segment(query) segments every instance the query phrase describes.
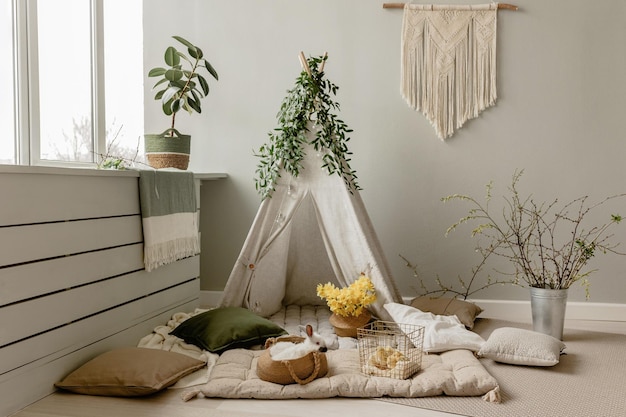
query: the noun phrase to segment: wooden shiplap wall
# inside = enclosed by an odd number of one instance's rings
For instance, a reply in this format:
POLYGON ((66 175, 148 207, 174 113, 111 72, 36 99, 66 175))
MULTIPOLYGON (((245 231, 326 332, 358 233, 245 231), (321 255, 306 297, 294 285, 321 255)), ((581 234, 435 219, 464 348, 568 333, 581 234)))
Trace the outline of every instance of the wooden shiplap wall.
POLYGON ((105 171, 35 167, 3 166, 0 170, 0 416, 5 416, 54 391, 54 383, 91 358, 114 347, 133 346, 156 326, 165 323, 176 311, 189 311, 198 306, 199 290, 199 256, 188 258, 147 273, 143 265, 143 245, 137 172, 105 171))

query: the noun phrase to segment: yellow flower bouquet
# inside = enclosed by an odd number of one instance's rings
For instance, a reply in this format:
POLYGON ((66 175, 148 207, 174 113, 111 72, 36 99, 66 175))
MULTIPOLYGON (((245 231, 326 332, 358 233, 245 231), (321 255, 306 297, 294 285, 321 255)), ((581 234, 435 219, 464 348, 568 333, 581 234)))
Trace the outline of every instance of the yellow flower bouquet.
POLYGON ((376 295, 374 286, 371 280, 368 276, 361 274, 359 278, 347 287, 343 288, 338 288, 330 282, 323 284, 318 284, 317 289, 317 295, 321 298, 326 300, 331 312, 344 317, 351 316, 359 316, 365 312, 367 306, 376 301, 376 295))

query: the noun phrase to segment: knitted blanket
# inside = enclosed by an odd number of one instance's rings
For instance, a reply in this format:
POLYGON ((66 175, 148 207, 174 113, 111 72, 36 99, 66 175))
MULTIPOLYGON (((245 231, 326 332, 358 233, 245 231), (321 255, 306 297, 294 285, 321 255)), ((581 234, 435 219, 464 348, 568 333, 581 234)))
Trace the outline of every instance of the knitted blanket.
POLYGON ((193 256, 200 252, 196 199, 193 173, 181 171, 146 171, 140 171, 139 187, 144 239, 144 262, 146 270, 150 271, 158 267, 186 257, 193 256))

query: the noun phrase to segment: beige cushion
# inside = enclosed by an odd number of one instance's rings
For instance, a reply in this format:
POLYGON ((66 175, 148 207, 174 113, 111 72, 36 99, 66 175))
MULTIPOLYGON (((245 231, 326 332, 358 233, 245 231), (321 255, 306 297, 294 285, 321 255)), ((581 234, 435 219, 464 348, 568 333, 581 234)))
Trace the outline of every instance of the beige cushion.
POLYGON ((491 359, 498 362, 517 365, 540 366, 553 366, 559 362, 560 355, 566 346, 563 342, 551 336, 528 330, 509 327, 495 329, 479 351, 477 356, 491 359))
POLYGON ((473 328, 475 319, 483 310, 475 304, 467 301, 444 297, 438 297, 434 298, 426 296, 422 296, 413 299, 410 304, 413 307, 425 312, 430 312, 437 315, 456 315, 463 324, 469 329, 473 328))
POLYGON ((54 386, 62 389, 81 394, 105 396, 117 396, 128 397, 148 395, 159 391, 175 383, 181 378, 205 366, 205 362, 174 352, 144 348, 129 347, 116 349, 104 353, 89 361, 71 373, 54 386))

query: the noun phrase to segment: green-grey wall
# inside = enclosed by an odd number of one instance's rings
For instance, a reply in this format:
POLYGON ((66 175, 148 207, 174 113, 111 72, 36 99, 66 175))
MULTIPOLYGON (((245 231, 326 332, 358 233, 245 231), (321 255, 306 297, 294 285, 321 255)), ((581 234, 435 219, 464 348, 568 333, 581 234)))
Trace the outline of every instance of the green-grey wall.
MULTIPOLYGON (((202 116, 178 116, 178 128, 193 135, 191 169, 198 172, 227 172, 230 178, 203 184, 202 211, 202 290, 222 290, 260 202, 252 183, 257 161, 253 154, 276 125, 276 113, 286 92, 300 72, 298 52, 316 56, 328 51, 327 76, 338 85, 343 118, 354 130, 350 147, 354 154, 352 163, 364 189, 362 194, 403 296, 415 295, 416 282, 398 254, 416 262, 423 277, 465 278, 478 260, 466 228, 445 239, 444 230, 464 213, 460 204, 442 204, 439 197, 458 192, 482 196, 485 184, 494 179, 498 190, 504 190, 515 168, 526 169, 520 188, 543 200, 558 197, 565 201, 588 193, 593 200, 626 190, 624 115, 626 108, 626 1, 608 0, 592 3, 581 0, 525 0, 518 11, 498 12, 498 102, 443 143, 426 119, 406 106, 399 92, 402 10, 384 10, 381 0, 265 0, 243 1, 217 0, 152 0, 144 2, 145 69, 159 63, 172 35, 180 35, 200 45, 221 76, 204 102, 202 116)), ((592 279, 592 302, 626 303, 626 257, 598 256, 590 265, 599 269, 592 279)), ((167 122, 152 98, 151 82, 146 79, 146 130, 162 131, 167 122)), ((528 299, 526 290, 509 287, 500 287, 477 294, 475 298, 528 299)), ((584 300, 584 291, 576 286, 569 299, 584 300)), ((615 235, 626 246, 626 224, 615 235)))

